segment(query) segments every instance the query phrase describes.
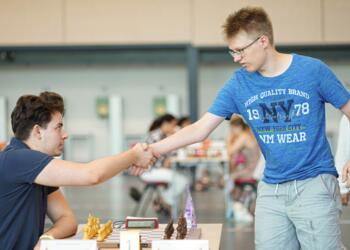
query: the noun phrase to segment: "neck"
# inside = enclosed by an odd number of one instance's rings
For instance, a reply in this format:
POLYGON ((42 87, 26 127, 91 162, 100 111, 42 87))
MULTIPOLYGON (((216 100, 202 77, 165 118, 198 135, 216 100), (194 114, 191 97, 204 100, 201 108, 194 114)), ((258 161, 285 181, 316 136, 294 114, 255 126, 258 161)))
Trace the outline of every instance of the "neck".
POLYGON ((25 143, 30 149, 38 151, 41 151, 39 147, 34 143, 33 142, 32 140, 28 139, 22 142, 25 143))
POLYGON ((288 54, 281 53, 275 50, 276 49, 271 49, 266 52, 267 56, 265 61, 259 71, 260 74, 267 77, 272 77, 277 76, 283 73, 287 70, 290 65, 292 61, 292 55, 288 54))

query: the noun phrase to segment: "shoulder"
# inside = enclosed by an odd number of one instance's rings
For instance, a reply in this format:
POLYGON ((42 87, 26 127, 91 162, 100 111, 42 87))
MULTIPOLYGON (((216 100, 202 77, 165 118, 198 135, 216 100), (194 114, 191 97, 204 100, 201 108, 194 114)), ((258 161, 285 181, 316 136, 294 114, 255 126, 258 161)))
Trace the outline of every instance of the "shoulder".
POLYGON ((223 89, 229 90, 233 90, 234 89, 239 88, 239 85, 245 82, 246 82, 249 77, 249 72, 245 71, 245 70, 241 68, 230 74, 232 75, 228 78, 223 87, 223 89))
POLYGON ((4 158, 7 163, 12 163, 16 164, 21 163, 25 163, 29 165, 32 164, 37 164, 42 162, 43 161, 52 159, 52 157, 44 153, 38 151, 25 148, 21 149, 12 150, 4 152, 4 158))
POLYGON ((301 55, 297 54, 293 54, 293 60, 295 60, 295 63, 304 70, 318 70, 321 68, 328 68, 328 67, 322 60, 308 56, 301 55))

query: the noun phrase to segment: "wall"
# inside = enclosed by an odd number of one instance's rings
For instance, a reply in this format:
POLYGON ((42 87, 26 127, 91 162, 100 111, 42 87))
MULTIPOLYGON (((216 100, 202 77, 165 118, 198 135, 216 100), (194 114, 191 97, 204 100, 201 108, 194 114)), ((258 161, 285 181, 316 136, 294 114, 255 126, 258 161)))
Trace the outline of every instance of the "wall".
POLYGON ((123 97, 124 103, 124 126, 125 134, 134 135, 143 135, 154 117, 152 106, 152 98, 157 95, 175 94, 181 97, 182 103, 182 113, 187 114, 187 78, 185 66, 163 66, 159 65, 147 66, 117 66, 110 65, 88 66, 41 66, 0 67, 0 85, 1 95, 8 97, 9 112, 12 110, 18 97, 24 94, 37 94, 44 90, 55 91, 63 95, 66 104, 65 127, 69 134, 93 134, 95 142, 95 157, 99 157, 109 153, 108 123, 106 119, 99 118, 96 113, 95 101, 97 96, 105 96, 109 94, 117 94, 123 97))
POLYGON ((299 44, 350 43, 350 37, 349 32, 344 32, 342 26, 350 21, 349 13, 350 9, 350 4, 348 0, 279 0, 221 0, 217 1, 207 0, 150 0, 146 1, 134 0, 106 0, 102 2, 98 0, 34 0, 28 1, 12 0, 10 1, 1 1, 0 28, 2 32, 0 39, 0 45, 35 45, 110 44, 144 44, 167 43, 192 43, 196 45, 206 45, 211 46, 224 45, 221 27, 228 14, 248 5, 261 6, 268 12, 274 24, 276 44, 299 44))
MULTIPOLYGON (((124 99, 124 121, 125 135, 144 135, 153 117, 152 108, 152 96, 164 94, 176 94, 180 97, 182 113, 188 114, 187 78, 186 67, 176 65, 164 66, 158 65, 148 66, 92 65, 68 66, 34 66, 0 67, 0 85, 1 95, 8 97, 9 110, 12 110, 18 97, 23 94, 36 94, 44 90, 57 91, 64 96, 66 104, 65 126, 69 134, 92 134, 95 141, 95 158, 108 154, 109 150, 108 131, 108 121, 98 117, 95 110, 95 99, 99 96, 105 96, 110 93, 121 95, 124 99)), ((204 64, 199 67, 199 115, 205 113, 215 97, 220 88, 236 68, 236 65, 224 64, 204 64)), ((350 61, 327 61, 341 81, 347 84, 347 88, 350 89, 350 61)), ((327 130, 334 135, 333 145, 336 141, 338 123, 341 113, 327 104, 327 130)), ((211 137, 222 139, 227 135, 228 122, 223 122, 211 137)))

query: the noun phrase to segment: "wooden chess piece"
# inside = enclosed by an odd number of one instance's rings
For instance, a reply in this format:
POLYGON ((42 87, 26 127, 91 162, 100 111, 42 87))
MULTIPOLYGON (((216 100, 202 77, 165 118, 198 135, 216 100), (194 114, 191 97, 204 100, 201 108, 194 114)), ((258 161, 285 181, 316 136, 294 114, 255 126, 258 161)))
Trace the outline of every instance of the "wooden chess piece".
POLYGON ((176 240, 177 239, 184 239, 187 233, 187 224, 186 219, 183 214, 179 217, 178 221, 177 232, 176 240))
POLYGON ((168 223, 165 229, 164 234, 164 239, 171 239, 171 237, 174 231, 173 220, 171 219, 168 223))

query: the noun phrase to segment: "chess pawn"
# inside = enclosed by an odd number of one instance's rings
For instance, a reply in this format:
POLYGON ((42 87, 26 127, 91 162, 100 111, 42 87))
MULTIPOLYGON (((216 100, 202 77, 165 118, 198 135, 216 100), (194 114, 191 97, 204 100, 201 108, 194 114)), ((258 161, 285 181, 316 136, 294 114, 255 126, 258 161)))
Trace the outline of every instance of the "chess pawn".
POLYGON ((165 229, 164 234, 164 239, 171 239, 171 237, 174 231, 173 220, 171 219, 168 223, 165 229))
POLYGON ((179 217, 178 221, 177 232, 176 240, 177 239, 184 239, 187 233, 187 224, 186 219, 183 214, 179 217))

